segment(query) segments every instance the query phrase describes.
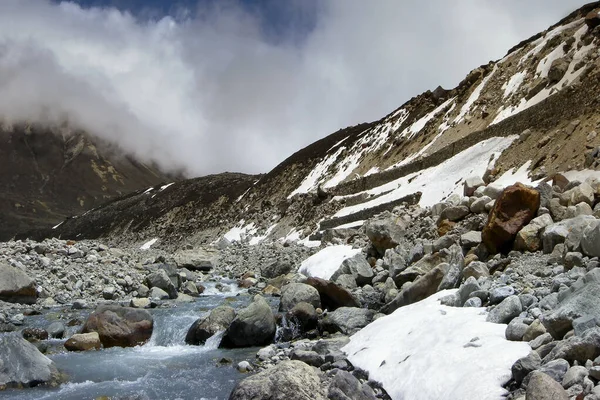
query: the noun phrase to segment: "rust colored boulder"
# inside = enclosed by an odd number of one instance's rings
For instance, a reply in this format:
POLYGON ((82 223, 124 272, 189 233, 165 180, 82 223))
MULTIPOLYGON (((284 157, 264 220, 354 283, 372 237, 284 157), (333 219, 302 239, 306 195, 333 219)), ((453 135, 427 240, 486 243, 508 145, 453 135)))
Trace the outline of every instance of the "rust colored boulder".
POLYGON ((131 347, 143 344, 149 340, 152 334, 153 328, 153 319, 150 313, 145 310, 127 307, 113 306, 99 306, 89 317, 82 329, 82 333, 98 332, 103 347, 131 347))
POLYGON ((360 307, 359 301, 346 289, 333 282, 318 278, 311 277, 307 279, 305 283, 315 288, 319 293, 321 299, 322 307, 331 310, 331 311, 341 307, 360 307))
POLYGON ((506 252, 512 250, 513 243, 518 232, 525 226, 535 217, 540 205, 540 196, 539 192, 520 183, 510 186, 505 189, 497 200, 489 215, 487 223, 482 233, 482 241, 491 253, 506 252))

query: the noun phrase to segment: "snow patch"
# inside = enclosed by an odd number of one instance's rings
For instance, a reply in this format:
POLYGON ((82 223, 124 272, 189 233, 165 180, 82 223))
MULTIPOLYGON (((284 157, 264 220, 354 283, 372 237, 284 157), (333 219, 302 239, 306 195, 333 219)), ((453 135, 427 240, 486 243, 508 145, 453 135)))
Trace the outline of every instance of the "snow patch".
POLYGON ((503 98, 508 97, 517 91, 522 84, 526 76, 526 71, 521 71, 523 72, 518 72, 509 79, 502 87, 504 90, 503 98))
POLYGON ((361 252, 361 249, 353 249, 352 246, 346 245, 334 245, 323 249, 303 261, 298 271, 300 273, 309 277, 315 277, 328 280, 337 270, 345 259, 352 257, 361 252))
POLYGON ((400 308, 390 315, 376 320, 350 338, 350 343, 341 349, 347 353, 352 364, 369 372, 369 378, 380 382, 393 399, 448 400, 497 400, 508 393, 502 386, 511 378, 511 366, 518 359, 527 355, 532 350, 527 343, 506 341, 505 336, 506 325, 485 322, 486 313, 484 308, 459 308, 443 306, 439 302, 439 298, 455 293, 457 290, 447 290, 438 293, 420 302, 400 308))
POLYGON ((467 101, 463 106, 458 116, 454 119, 454 123, 460 123, 468 113, 472 112, 471 108, 473 105, 479 98, 485 86, 497 70, 497 65, 495 65, 494 68, 481 82, 471 94, 467 101))
POLYGON ((140 245, 140 250, 148 250, 160 239, 156 238, 154 238, 144 243, 141 247, 140 245))

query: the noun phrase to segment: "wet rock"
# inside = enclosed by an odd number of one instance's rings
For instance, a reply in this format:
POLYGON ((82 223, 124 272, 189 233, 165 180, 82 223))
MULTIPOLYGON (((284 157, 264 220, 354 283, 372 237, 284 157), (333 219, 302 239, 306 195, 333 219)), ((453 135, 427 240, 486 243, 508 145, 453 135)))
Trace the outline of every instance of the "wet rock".
POLYGON ((198 319, 194 322, 186 334, 185 342, 190 345, 202 345, 212 336, 221 331, 225 331, 231 324, 235 318, 235 310, 231 307, 223 305, 212 309, 207 317, 198 319))
POLYGON ((47 328, 48 335, 52 338, 63 338, 64 336, 65 331, 65 327, 63 323, 58 321, 51 323, 47 328))
POLYGON ((64 347, 69 351, 86 351, 94 349, 99 351, 101 347, 101 343, 99 335, 97 332, 91 332, 89 333, 75 334, 65 342, 64 347))
POLYGON ((288 313, 288 318, 293 319, 297 324, 301 331, 302 332, 306 332, 316 328, 318 321, 318 316, 316 310, 314 306, 308 303, 304 302, 300 302, 293 307, 288 313))
POLYGON ((98 332, 102 344, 105 348, 110 347, 131 347, 143 344, 149 340, 152 334, 153 328, 153 319, 150 313, 144 310, 125 307, 103 305, 98 307, 88 318, 82 329, 82 333, 98 332))
POLYGON ((240 310, 225 333, 220 345, 227 348, 238 347, 260 346, 268 344, 273 340, 276 330, 275 318, 269 305, 261 296, 257 295, 249 306, 240 310))
POLYGON ((282 362, 274 367, 247 378, 239 382, 233 390, 229 398, 231 400, 269 399, 278 400, 325 400, 326 396, 321 386, 321 381, 315 369, 303 362, 293 360, 282 362))
POLYGON ((496 202, 489 216, 488 221, 482 233, 482 240, 490 252, 494 253, 511 250, 515 239, 518 232, 534 218, 540 205, 540 196, 538 192, 519 183, 506 188, 496 202))
POLYGON ((7 388, 18 387, 31 387, 41 385, 57 386, 64 378, 59 372, 53 362, 45 356, 32 344, 20 337, 14 334, 0 335, 0 390, 7 388))
POLYGON ((0 300, 3 301, 12 303, 35 304, 37 298, 37 294, 34 281, 22 271, 4 262, 0 262, 0 300))

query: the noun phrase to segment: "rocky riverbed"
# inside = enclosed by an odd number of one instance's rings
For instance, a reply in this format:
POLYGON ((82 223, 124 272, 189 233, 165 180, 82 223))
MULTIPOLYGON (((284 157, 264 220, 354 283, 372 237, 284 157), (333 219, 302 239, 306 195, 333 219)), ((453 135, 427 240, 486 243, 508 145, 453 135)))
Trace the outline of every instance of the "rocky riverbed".
MULTIPOLYGON (((404 362, 413 374, 426 377, 436 360, 425 366, 416 360, 432 356, 416 341, 412 348, 399 350, 409 337, 397 337, 398 344, 383 354, 374 350, 398 322, 396 316, 402 315, 407 325, 430 312, 453 316, 447 320, 424 319, 434 325, 422 332, 423 338, 444 355, 445 383, 448 394, 461 385, 460 362, 472 351, 486 351, 487 364, 472 374, 487 374, 485 393, 502 393, 512 399, 600 399, 600 334, 598 306, 600 298, 600 221, 597 217, 600 185, 595 179, 577 183, 557 175, 554 180, 531 187, 518 184, 504 188, 475 179, 468 179, 462 196, 456 194, 428 209, 408 204, 378 215, 356 228, 332 229, 319 234, 321 247, 311 248, 291 243, 264 243, 253 246, 221 240, 211 247, 187 248, 171 254, 151 247, 118 249, 87 241, 6 242, 0 245, 0 323, 2 334, 0 386, 54 386, 73 381, 73 369, 59 360, 79 353, 88 362, 111 359, 111 353, 149 351, 158 341, 175 356, 153 360, 159 364, 201 348, 223 354, 232 399, 266 398, 276 392, 289 399, 346 399, 403 398, 407 382, 420 382, 415 375, 399 381, 396 372, 404 362), (481 334, 455 349, 445 347, 439 330, 454 317, 481 334), (16 365, 27 360, 37 368, 33 377, 16 374, 16 365), (176 330, 169 330, 165 315, 179 314, 176 330), (226 354, 248 354, 242 361, 226 354), (458 365, 445 371, 455 358, 458 365), (42 316, 59 315, 54 321, 42 316), (40 353, 46 351, 54 362, 40 353)), ((437 397, 429 386, 417 387, 424 399, 437 397)), ((461 398, 484 399, 478 391, 461 393, 461 398)), ((148 398, 160 398, 155 392, 144 392, 148 398)), ((86 377, 96 383, 92 373, 86 377)))

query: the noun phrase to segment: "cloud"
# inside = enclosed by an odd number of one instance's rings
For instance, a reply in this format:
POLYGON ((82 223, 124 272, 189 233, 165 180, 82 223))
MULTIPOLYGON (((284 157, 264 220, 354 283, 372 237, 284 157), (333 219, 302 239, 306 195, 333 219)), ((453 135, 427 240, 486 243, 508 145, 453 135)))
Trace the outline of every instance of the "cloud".
POLYGON ((215 2, 198 8, 194 14, 182 12, 159 20, 143 20, 113 8, 83 8, 73 3, 52 3, 48 0, 1 0, 0 5, 0 118, 9 123, 25 120, 55 123, 68 122, 113 142, 142 159, 156 161, 165 169, 185 169, 191 176, 226 171, 265 172, 302 147, 345 126, 381 118, 413 96, 437 86, 454 87, 468 71, 492 59, 500 59, 511 46, 553 24, 586 1, 560 0, 503 1, 479 0, 444 1, 346 0, 288 2, 291 29, 281 39, 264 30, 262 16, 232 2, 215 2))

